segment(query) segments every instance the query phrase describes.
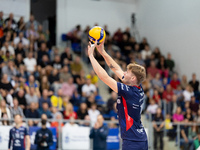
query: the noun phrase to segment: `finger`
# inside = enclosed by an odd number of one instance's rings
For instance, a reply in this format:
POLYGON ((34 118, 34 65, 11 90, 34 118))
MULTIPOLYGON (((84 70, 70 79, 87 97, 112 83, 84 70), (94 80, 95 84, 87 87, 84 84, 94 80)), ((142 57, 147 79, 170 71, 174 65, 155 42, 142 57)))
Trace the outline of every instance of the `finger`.
POLYGON ((90 41, 89 40, 89 45, 91 48, 91 44, 92 45, 90 41))
POLYGON ((95 43, 94 45, 96 48, 97 44, 97 40, 95 40, 95 43))

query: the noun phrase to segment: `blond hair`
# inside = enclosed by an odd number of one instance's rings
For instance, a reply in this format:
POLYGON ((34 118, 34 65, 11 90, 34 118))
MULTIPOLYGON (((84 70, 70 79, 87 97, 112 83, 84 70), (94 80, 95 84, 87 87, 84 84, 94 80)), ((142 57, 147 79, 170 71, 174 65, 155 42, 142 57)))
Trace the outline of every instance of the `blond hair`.
POLYGON ((131 63, 127 66, 127 70, 129 70, 136 76, 137 82, 138 85, 142 83, 146 78, 146 71, 144 67, 135 63, 131 63))

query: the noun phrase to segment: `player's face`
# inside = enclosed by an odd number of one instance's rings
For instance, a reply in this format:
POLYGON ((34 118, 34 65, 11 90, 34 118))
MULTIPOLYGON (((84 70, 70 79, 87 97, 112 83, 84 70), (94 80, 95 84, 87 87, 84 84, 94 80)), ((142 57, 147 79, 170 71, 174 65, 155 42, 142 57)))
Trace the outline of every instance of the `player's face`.
POLYGON ((129 85, 127 84, 131 84, 130 83, 133 78, 133 75, 130 70, 126 70, 128 71, 124 72, 124 76, 123 83, 129 85))
POLYGON ((22 120, 21 116, 17 115, 16 117, 15 115, 15 122, 16 124, 20 124, 22 121, 22 120))

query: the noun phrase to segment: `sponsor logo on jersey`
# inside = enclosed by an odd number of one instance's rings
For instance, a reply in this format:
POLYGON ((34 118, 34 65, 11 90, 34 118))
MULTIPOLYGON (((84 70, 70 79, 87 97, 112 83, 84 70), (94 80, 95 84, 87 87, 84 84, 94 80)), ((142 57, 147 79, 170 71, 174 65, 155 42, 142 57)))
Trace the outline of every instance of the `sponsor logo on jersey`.
POLYGON ((139 133, 143 133, 144 131, 142 127, 141 129, 137 129, 138 134, 139 133))

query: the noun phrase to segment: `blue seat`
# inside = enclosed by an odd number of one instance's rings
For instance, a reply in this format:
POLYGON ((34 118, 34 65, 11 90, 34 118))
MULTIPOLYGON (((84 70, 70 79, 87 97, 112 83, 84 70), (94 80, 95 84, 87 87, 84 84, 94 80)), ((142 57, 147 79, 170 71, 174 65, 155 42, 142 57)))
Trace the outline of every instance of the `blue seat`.
POLYGON ((67 41, 68 39, 67 40, 67 35, 66 34, 62 34, 61 37, 62 41, 67 41))

